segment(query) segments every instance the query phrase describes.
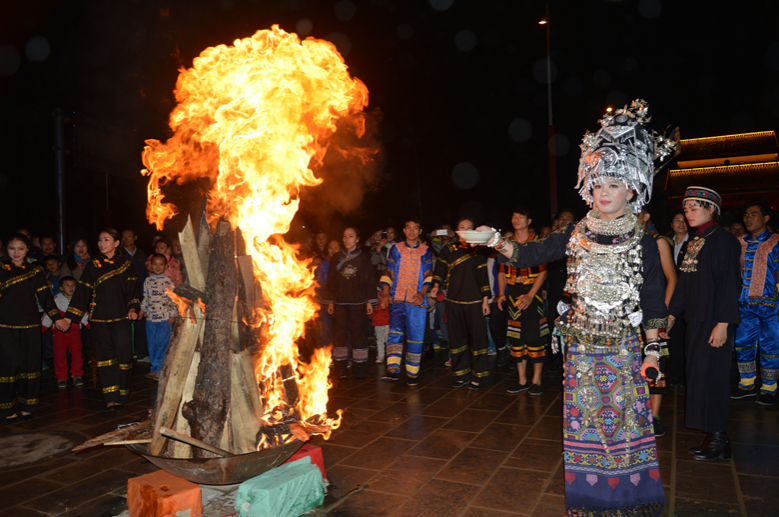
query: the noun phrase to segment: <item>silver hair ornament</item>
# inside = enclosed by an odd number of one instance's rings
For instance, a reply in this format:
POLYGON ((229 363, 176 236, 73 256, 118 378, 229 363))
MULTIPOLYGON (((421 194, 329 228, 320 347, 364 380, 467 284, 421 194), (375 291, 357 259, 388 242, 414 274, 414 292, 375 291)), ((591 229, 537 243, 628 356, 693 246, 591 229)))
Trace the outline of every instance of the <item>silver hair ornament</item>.
POLYGON ((650 201, 654 175, 679 153, 679 128, 673 129, 670 133, 661 135, 644 127, 651 119, 648 115, 648 104, 643 99, 635 99, 630 105, 604 115, 599 121, 602 127, 597 133, 586 132, 580 147, 582 151, 579 164, 578 181, 576 187, 584 200, 591 206, 593 202, 592 193, 593 187, 609 179, 616 179, 634 191, 635 195, 630 202, 636 214, 650 201), (655 166, 656 159, 661 165, 655 166))

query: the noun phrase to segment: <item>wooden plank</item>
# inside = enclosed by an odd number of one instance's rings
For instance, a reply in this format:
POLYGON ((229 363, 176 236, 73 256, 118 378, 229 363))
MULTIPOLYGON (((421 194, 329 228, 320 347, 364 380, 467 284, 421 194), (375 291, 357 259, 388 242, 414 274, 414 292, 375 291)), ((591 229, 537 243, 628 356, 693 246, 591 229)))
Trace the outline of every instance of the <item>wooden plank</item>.
POLYGON ((231 410, 232 416, 231 420, 233 439, 233 449, 229 449, 236 454, 244 454, 256 451, 256 436, 260 429, 263 410, 259 395, 259 391, 249 349, 245 349, 241 352, 232 354, 231 373, 231 410))
POLYGON ((150 453, 154 455, 161 455, 167 439, 160 434, 159 430, 163 427, 171 427, 178 412, 195 349, 204 319, 204 314, 196 304, 193 308, 195 321, 190 318, 179 318, 174 330, 175 346, 170 347, 168 352, 163 370, 166 374, 164 385, 160 383, 155 414, 154 431, 150 448, 150 453))
MULTIPOLYGON (((230 389, 231 383, 230 350, 232 318, 238 287, 238 277, 235 259, 235 232, 231 230, 229 222, 221 219, 211 241, 211 252, 206 289, 209 302, 207 309, 208 313, 203 340, 201 344, 201 355, 193 399, 184 404, 182 415, 189 421, 192 437, 217 447, 221 442, 230 406, 230 389)), ((197 448, 194 452, 196 458, 214 457, 212 453, 197 448)))
POLYGON ((190 286, 200 291, 205 291, 206 284, 200 257, 198 250, 198 246, 191 220, 189 217, 183 230, 179 234, 179 238, 181 245, 184 261, 187 266, 187 278, 190 286))
POLYGON ((200 212, 198 218, 198 224, 195 231, 195 235, 197 242, 197 248, 204 279, 208 279, 208 272, 210 256, 210 249, 211 233, 207 218, 207 212, 208 196, 206 195, 203 200, 200 212))
MULTIPOLYGON (((195 350, 187 376, 181 400, 185 402, 191 400, 193 395, 197 375, 197 371, 200 361, 200 352, 195 350)), ((172 454, 174 458, 193 458, 192 447, 181 441, 173 441, 173 449, 172 454)), ((188 422, 181 413, 182 404, 180 404, 176 420, 173 429, 178 432, 190 436, 191 430, 188 422)))

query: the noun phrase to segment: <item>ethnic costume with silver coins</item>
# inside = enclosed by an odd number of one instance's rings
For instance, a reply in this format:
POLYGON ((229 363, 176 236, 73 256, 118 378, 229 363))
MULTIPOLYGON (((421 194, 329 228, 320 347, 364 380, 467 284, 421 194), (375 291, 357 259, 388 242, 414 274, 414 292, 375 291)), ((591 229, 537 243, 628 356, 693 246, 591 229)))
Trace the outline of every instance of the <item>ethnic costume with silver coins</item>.
POLYGON ((509 264, 519 267, 530 267, 568 256, 568 281, 565 290, 572 295, 572 305, 560 318, 557 329, 566 336, 567 350, 564 386, 564 450, 566 507, 577 515, 630 515, 643 509, 650 513, 661 512, 664 500, 653 430, 648 388, 645 380, 639 373, 642 361, 638 325, 648 328, 665 328, 667 312, 664 302, 665 281, 655 240, 643 231, 631 211, 616 221, 599 220, 597 210, 592 210, 584 221, 553 233, 546 239, 519 244, 508 241, 514 248, 509 264))
MULTIPOLYGON (((653 179, 657 171, 653 161, 666 159, 678 151, 678 131, 674 130, 668 139, 642 127, 648 120, 646 102, 637 99, 630 106, 605 115, 600 121, 602 127, 596 134, 586 133, 581 148, 578 188, 581 196, 592 206, 594 189, 607 183, 618 182, 634 192, 622 215, 613 219, 603 218, 597 209, 592 209, 584 220, 553 233, 546 239, 519 244, 509 241, 497 248, 506 257, 511 252, 510 265, 524 268, 554 261, 568 255, 566 291, 571 295, 572 305, 558 310, 561 314, 556 331, 565 336, 567 354, 565 366, 563 424, 566 506, 568 515, 595 516, 661 515, 665 501, 659 468, 648 387, 640 371, 642 365, 640 325, 647 331, 666 327, 665 280, 655 239, 644 231, 634 215, 650 200, 653 179)), ((656 356, 658 344, 651 343, 646 352, 656 356)))

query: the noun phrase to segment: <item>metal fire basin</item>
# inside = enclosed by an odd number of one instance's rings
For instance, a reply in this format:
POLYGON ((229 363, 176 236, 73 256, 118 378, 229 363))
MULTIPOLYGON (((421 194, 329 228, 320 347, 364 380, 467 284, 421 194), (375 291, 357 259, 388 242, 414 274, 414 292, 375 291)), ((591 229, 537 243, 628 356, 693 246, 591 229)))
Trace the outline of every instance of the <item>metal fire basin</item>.
POLYGON ((181 459, 160 457, 149 454, 148 449, 148 444, 127 444, 126 447, 142 456, 153 464, 169 473, 197 484, 223 485, 240 483, 272 469, 288 460, 304 444, 297 439, 293 442, 252 453, 244 454, 231 457, 181 459))

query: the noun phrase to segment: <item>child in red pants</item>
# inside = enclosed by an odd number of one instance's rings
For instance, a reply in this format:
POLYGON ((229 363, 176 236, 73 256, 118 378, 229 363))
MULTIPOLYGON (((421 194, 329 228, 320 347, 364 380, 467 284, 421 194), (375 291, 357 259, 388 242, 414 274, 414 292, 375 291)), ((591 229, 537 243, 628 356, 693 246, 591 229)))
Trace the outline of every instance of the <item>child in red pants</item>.
MULTIPOLYGON (((53 329, 53 348, 55 364, 55 376, 58 382, 58 389, 66 389, 68 375, 67 352, 70 351, 72 360, 71 369, 74 385, 78 387, 83 386, 82 376, 83 372, 82 343, 80 329, 82 325, 87 325, 88 316, 85 312, 81 324, 73 322, 68 331, 63 332, 56 328, 53 329)), ((65 276, 60 281, 61 293, 53 298, 60 312, 63 316, 68 309, 71 298, 75 292, 77 283, 74 277, 65 276)), ((42 331, 47 330, 53 323, 47 314, 42 321, 42 331)))

